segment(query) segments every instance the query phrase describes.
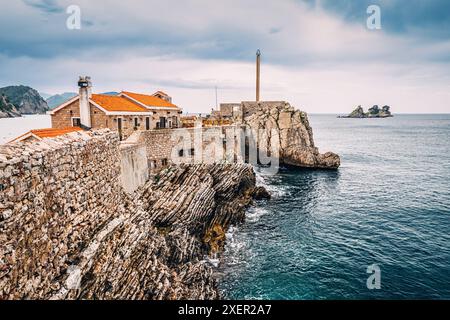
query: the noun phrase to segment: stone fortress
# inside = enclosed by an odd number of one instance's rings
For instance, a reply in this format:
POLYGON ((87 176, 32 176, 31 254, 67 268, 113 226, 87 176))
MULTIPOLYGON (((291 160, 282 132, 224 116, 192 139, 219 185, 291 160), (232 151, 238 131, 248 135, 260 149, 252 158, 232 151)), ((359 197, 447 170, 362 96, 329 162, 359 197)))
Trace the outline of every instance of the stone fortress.
POLYGON ((205 257, 221 253, 225 242, 225 232, 230 225, 244 221, 246 208, 256 199, 270 197, 264 189, 256 186, 255 174, 248 158, 250 148, 261 149, 273 159, 275 150, 278 164, 312 168, 337 169, 340 164, 339 156, 330 152, 321 155, 315 145, 307 115, 285 102, 244 102, 237 104, 223 104, 206 119, 198 117, 183 120, 180 108, 172 104, 170 97, 160 91, 153 96, 124 92, 114 97, 91 94, 90 77, 80 77, 80 95, 51 112, 53 129, 31 131, 9 144, 0 146, 0 299, 214 299, 220 297, 213 267, 205 257))

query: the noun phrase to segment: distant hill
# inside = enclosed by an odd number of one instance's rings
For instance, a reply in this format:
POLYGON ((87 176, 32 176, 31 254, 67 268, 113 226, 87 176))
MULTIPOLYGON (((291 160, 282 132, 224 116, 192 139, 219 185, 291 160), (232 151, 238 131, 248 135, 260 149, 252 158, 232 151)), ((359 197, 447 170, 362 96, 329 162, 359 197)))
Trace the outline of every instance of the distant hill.
POLYGON ((71 92, 65 92, 65 93, 53 95, 46 99, 46 101, 50 109, 53 109, 57 107, 67 101, 71 99, 77 95, 77 93, 71 92))
POLYGON ((13 104, 9 102, 9 98, 4 95, 0 95, 0 118, 16 117, 20 117, 21 116, 19 112, 13 104))
POLYGON ((52 94, 45 93, 41 92, 39 92, 40 96, 45 100, 46 100, 52 96, 52 94))
POLYGON ((21 85, 19 86, 11 86, 0 88, 0 96, 2 96, 1 100, 0 109, 1 117, 9 117, 20 116, 20 114, 42 114, 49 110, 47 103, 40 95, 36 90, 30 87, 21 85))

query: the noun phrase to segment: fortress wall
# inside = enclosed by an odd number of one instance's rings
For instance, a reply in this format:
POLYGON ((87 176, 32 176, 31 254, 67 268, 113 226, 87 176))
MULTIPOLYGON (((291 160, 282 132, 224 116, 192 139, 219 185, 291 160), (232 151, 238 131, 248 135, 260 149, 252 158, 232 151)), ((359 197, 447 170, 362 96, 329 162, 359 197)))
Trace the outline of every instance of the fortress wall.
POLYGON ((62 137, 26 144, 19 144, 0 146, 0 299, 11 298, 32 298, 48 296, 50 292, 59 289, 59 284, 54 280, 65 275, 69 266, 76 263, 80 253, 104 224, 119 215, 124 196, 120 179, 121 166, 118 134, 107 131, 99 131, 88 134, 84 133, 73 133, 62 137))
POLYGON ((195 128, 171 129, 166 129, 146 131, 139 132, 139 139, 135 142, 145 146, 150 169, 157 169, 163 167, 165 163, 186 163, 184 164, 195 163, 237 162, 240 157, 240 135, 239 127, 233 126, 219 126, 215 127, 208 127, 199 129, 195 128), (190 151, 194 148, 194 152, 190 151), (179 150, 183 150, 181 154, 179 150), (201 150, 200 154, 198 150, 201 150))
POLYGON ((144 181, 148 167, 146 146, 139 143, 120 143, 117 133, 106 130, 87 132, 77 132, 56 138, 39 141, 0 146, 0 300, 11 299, 216 299, 220 296, 212 269, 204 260, 205 254, 223 250, 223 235, 229 225, 243 220, 244 212, 256 191, 254 174, 251 166, 239 164, 176 166, 161 171, 157 179, 150 179, 128 197, 124 189, 132 190, 144 181))

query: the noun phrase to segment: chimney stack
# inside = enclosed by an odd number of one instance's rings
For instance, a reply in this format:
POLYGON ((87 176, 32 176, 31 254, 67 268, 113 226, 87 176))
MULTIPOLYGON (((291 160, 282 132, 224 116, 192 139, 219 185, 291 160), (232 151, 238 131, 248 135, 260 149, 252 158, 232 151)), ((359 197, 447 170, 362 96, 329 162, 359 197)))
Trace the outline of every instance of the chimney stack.
POLYGON ((82 128, 87 129, 91 129, 91 122, 90 105, 89 100, 92 95, 92 87, 91 78, 88 76, 83 77, 81 75, 78 82, 79 90, 79 98, 80 116, 80 120, 82 128))

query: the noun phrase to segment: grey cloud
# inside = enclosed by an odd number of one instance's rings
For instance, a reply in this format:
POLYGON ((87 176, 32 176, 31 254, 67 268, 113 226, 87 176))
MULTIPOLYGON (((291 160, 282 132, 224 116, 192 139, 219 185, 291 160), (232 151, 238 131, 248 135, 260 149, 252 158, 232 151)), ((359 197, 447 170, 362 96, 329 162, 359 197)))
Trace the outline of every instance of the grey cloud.
POLYGON ((56 0, 22 0, 25 4, 29 6, 37 9, 45 13, 61 13, 65 11, 64 7, 63 7, 59 5, 58 4, 56 0))

